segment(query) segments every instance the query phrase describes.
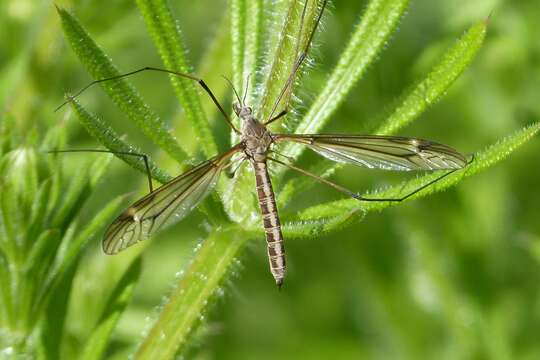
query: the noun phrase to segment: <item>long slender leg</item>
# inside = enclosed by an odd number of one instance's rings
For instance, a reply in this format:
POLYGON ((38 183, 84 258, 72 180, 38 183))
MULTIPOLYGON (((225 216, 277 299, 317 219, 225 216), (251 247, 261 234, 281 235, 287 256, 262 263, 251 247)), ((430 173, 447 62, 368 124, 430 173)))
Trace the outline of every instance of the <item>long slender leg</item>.
POLYGON ((403 201, 419 192, 424 189, 448 176, 453 173, 460 169, 454 169, 427 183, 400 198, 369 198, 363 197, 342 186, 330 181, 310 172, 290 164, 281 161, 274 158, 268 157, 268 159, 312 178, 320 182, 332 187, 337 190, 351 197, 360 201, 373 202, 399 202, 403 201))
MULTIPOLYGON (((294 80, 295 76, 302 64, 306 58, 308 53, 315 33, 317 29, 328 1, 329 0, 324 0, 314 26, 310 34, 305 47, 302 52, 297 59, 290 74, 288 79, 281 91, 273 107, 269 117, 271 120, 281 100, 294 80)), ((306 1, 302 15, 300 31, 301 33, 303 26, 304 18, 307 6, 307 0, 306 1)), ((299 42, 301 39, 301 34, 299 34, 299 42)), ((288 107, 288 102, 285 109, 286 111, 288 107)), ((270 122, 264 122, 265 125, 270 122)))
POLYGON ((55 109, 56 112, 65 105, 80 95, 89 88, 96 84, 112 80, 116 80, 140 73, 146 71, 152 71, 166 73, 185 78, 198 82, 199 84, 211 98, 214 103, 218 108, 231 128, 238 134, 240 134, 239 130, 233 125, 231 120, 229 116, 220 104, 217 99, 209 88, 203 80, 195 76, 188 74, 166 69, 147 66, 130 72, 107 78, 101 79, 96 80, 91 82, 80 90, 74 95, 70 96, 67 100, 55 109))
POLYGON ((147 174, 147 178, 149 187, 150 194, 153 192, 153 188, 151 174, 147 155, 139 153, 127 152, 114 151, 98 149, 69 149, 65 150, 55 150, 47 151, 47 153, 69 153, 86 152, 103 153, 107 153, 132 156, 142 158, 144 163, 147 174))
POLYGON ((275 121, 284 116, 288 113, 288 110, 286 109, 284 109, 277 115, 264 123, 262 124, 265 125, 265 126, 275 121))

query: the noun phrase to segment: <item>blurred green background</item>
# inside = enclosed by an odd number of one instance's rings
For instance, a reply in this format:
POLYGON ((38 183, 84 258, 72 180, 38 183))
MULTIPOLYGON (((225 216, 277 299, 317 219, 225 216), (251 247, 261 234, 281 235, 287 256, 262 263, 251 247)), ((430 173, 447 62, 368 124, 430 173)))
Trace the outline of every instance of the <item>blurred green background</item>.
MULTIPOLYGON (((295 359, 299 358, 378 359, 398 358, 413 359, 540 359, 540 193, 539 140, 533 140, 504 162, 448 191, 373 214, 334 234, 286 242, 289 268, 285 289, 278 293, 268 270, 264 239, 252 242, 240 259, 220 298, 198 332, 188 357, 203 359, 295 359)), ((540 25, 540 5, 537 0, 462 0, 442 1, 414 0, 404 20, 378 60, 340 108, 327 128, 329 132, 366 133, 374 129, 381 114, 403 90, 429 70, 436 58, 472 24, 492 14, 485 42, 475 61, 441 101, 400 134, 432 139, 471 153, 540 118, 540 25)), ((18 128, 42 131, 62 121, 68 130, 70 147, 99 147, 73 118, 53 111, 68 90, 76 90, 91 80, 65 42, 54 6, 50 1, 4 0, 0 3, 0 78, 13 86, 0 89, 1 111, 15 117, 18 128)), ((177 226, 154 238, 145 250, 143 273, 134 297, 115 332, 115 348, 127 352, 149 325, 183 265, 188 261, 197 242, 202 240, 207 225, 201 214, 194 214, 177 226)), ((123 71, 162 64, 132 1, 57 1, 72 12, 123 71)), ((72 350, 83 342, 102 305, 99 300, 110 291, 130 258, 129 252, 111 258, 102 254, 98 235, 83 259, 72 296, 68 328, 72 350)), ((315 42, 314 64, 300 93, 306 108, 334 65, 367 1, 334 1, 315 42)), ((188 1, 170 1, 189 48, 189 57, 196 70, 220 24, 227 2, 210 0, 188 1)), ((145 179, 118 160, 82 214, 89 218, 115 195, 138 189, 142 195, 145 179)), ((180 109, 167 79, 155 73, 130 79, 163 119, 176 117, 180 109)), ((97 88, 85 93, 80 101, 151 155, 153 149, 97 88)), ((362 190, 395 183, 408 175, 346 168, 334 180, 353 189, 362 190)), ((319 185, 308 192, 295 207, 341 196, 319 185)), ((66 157, 66 172, 75 163, 95 153, 66 157)), ((218 135, 225 149, 225 131, 218 135)), ((231 75, 225 66, 223 75, 231 75)))

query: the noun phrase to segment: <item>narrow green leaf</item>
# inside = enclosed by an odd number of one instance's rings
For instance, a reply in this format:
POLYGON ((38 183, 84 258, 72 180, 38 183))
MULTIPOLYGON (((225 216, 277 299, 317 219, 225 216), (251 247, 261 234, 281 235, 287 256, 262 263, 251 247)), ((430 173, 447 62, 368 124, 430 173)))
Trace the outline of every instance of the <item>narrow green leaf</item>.
MULTIPOLYGON (((195 72, 197 76, 204 80, 218 100, 224 99, 230 92, 231 88, 222 76, 231 72, 231 39, 229 35, 230 22, 228 14, 224 14, 218 26, 213 35, 212 39, 206 47, 200 62, 196 67, 195 72)), ((174 132, 189 153, 194 154, 196 149, 200 147, 199 141, 194 135, 194 131, 189 122, 186 122, 185 112, 180 109, 173 118, 172 125, 174 132)), ((226 124, 221 113, 210 97, 206 93, 199 92, 201 95, 200 99, 204 111, 212 127, 216 121, 222 125, 226 124)))
POLYGON ((3 158, 3 156, 14 148, 15 138, 16 122, 13 116, 7 113, 3 113, 5 114, 0 114, 0 134, 3 134, 0 137, 0 154, 3 158))
POLYGON ((28 220, 31 216, 33 203, 38 192, 38 177, 37 158, 34 149, 27 147, 19 147, 7 153, 0 161, 0 173, 4 175, 0 182, 0 186, 2 190, 0 195, 1 207, 0 216, 2 216, 1 225, 1 229, 5 236, 1 241, 0 246, 10 260, 19 263, 22 259, 25 247, 25 233, 30 225, 28 220))
MULTIPOLYGON (((89 184, 88 180, 89 174, 90 162, 88 161, 83 166, 79 166, 79 170, 72 177, 68 188, 63 199, 62 204, 55 214, 51 221, 53 227, 57 227, 62 229, 69 224, 84 201, 87 197, 89 192, 89 184)), ((103 157, 102 159, 97 161, 103 161, 103 157)))
MULTIPOLYGON (((254 1, 238 0, 231 0, 229 3, 229 10, 231 22, 232 62, 233 84, 237 91, 242 92, 248 84, 244 84, 249 73, 250 79, 249 85, 252 91, 250 93, 255 89, 257 56, 260 49, 260 42, 261 22, 259 17, 264 11, 260 8, 264 5, 258 0, 254 1), (250 26, 254 27, 252 30, 250 26)), ((231 181, 222 180, 219 185, 220 191, 223 195, 225 209, 230 218, 238 222, 248 219, 253 207, 247 196, 238 196, 238 194, 247 194, 246 191, 251 184, 246 181, 246 166, 243 166, 238 170, 236 178, 231 181)), ((233 123, 238 127, 240 122, 236 115, 232 114, 233 123)), ((231 132, 231 140, 233 143, 238 141, 238 136, 231 132)))
POLYGON ((435 65, 426 77, 420 81, 399 99, 398 104, 388 117, 379 128, 376 134, 386 135, 394 133, 399 129, 410 123, 429 107, 439 100, 440 98, 469 65, 475 57, 484 40, 486 32, 486 22, 482 21, 472 26, 442 57, 439 63, 435 65))
MULTIPOLYGON (((229 3, 229 11, 231 19, 231 27, 230 25, 232 44, 232 80, 233 84, 236 89, 242 89, 245 75, 244 62, 246 47, 246 27, 247 17, 246 0, 231 0, 229 3)), ((236 125, 238 125, 238 120, 234 119, 237 121, 236 125)))
POLYGON ((42 276, 46 273, 54 258, 61 239, 60 232, 54 228, 50 230, 45 230, 35 241, 27 257, 23 268, 25 272, 29 273, 32 272, 36 276, 42 280, 41 276, 42 276))
MULTIPOLYGON (((426 196, 433 193, 442 191, 483 170, 486 169, 505 158, 522 145, 532 138, 540 129, 540 123, 536 123, 522 129, 480 152, 476 154, 473 162, 464 169, 454 173, 432 185, 408 199, 406 201, 426 196)), ((366 212, 377 210, 381 210, 388 207, 397 205, 397 203, 387 202, 363 202, 353 199, 345 199, 330 202, 308 208, 300 213, 299 218, 304 219, 316 219, 337 217, 344 213, 358 210, 366 212)), ((397 198, 405 195, 440 176, 444 172, 440 172, 431 173, 389 188, 365 194, 364 197, 377 198, 397 198)))
MULTIPOLYGON (((269 117, 282 89, 285 85, 291 74, 293 68, 301 51, 305 48, 310 34, 315 24, 313 20, 317 17, 319 8, 317 1, 309 2, 306 11, 304 25, 301 24, 304 3, 298 1, 294 1, 290 3, 280 35, 278 47, 272 52, 271 65, 264 80, 263 94, 256 114, 261 121, 266 121, 269 117), (302 25, 302 34, 298 33, 302 25)), ((277 110, 276 113, 282 110, 290 97, 292 92, 290 89, 280 101, 280 106, 277 110)))
MULTIPOLYGON (((142 98, 130 84, 124 79, 99 83, 102 88, 129 119, 137 126, 157 145, 180 163, 186 158, 186 154, 166 128, 163 122, 156 113, 151 110, 144 102, 142 98)), ((75 53, 94 79, 102 79, 116 76, 120 74, 107 55, 97 45, 81 25, 76 18, 63 9, 58 8, 58 12, 61 18, 65 35, 69 41, 75 53)))
MULTIPOLYGON (((232 0, 229 4, 229 11, 231 15, 232 62, 233 76, 232 81, 235 88, 240 92, 244 92, 248 88, 252 90, 247 92, 246 104, 253 104, 254 100, 255 88, 257 81, 257 71, 259 64, 259 59, 262 48, 262 29, 263 15, 265 10, 263 0, 245 1, 247 0, 232 0), (249 82, 246 81, 249 75, 249 82)), ((239 119, 233 115, 233 120, 236 126, 239 127, 239 119)))
POLYGON ((10 262, 16 262, 18 255, 18 247, 22 244, 21 233, 16 230, 24 228, 21 223, 22 219, 22 215, 18 205, 17 207, 18 201, 14 186, 10 183, 2 183, 2 192, 0 192, 0 215, 2 218, 2 229, 4 233, 2 237, 2 250, 4 251, 10 262))
POLYGON ((101 157, 80 167, 80 171, 73 175, 68 189, 63 199, 62 204, 56 212, 51 221, 53 227, 57 227, 63 229, 71 223, 82 207, 84 203, 90 195, 100 177, 105 173, 105 169, 110 163, 112 157, 101 157))
POLYGON ((262 48, 263 37, 263 31, 264 11, 269 11, 265 8, 263 0, 247 1, 247 16, 245 29, 244 29, 246 37, 245 44, 245 53, 243 66, 245 79, 242 79, 242 86, 238 88, 247 93, 246 94, 246 104, 253 104, 255 100, 256 88, 255 88, 258 78, 257 70, 259 66, 262 48), (249 74, 249 79, 247 78, 249 74))
POLYGON ((97 326, 93 331, 86 343, 80 359, 87 360, 97 360, 102 359, 108 344, 110 344, 110 337, 119 319, 130 300, 136 283, 140 276, 142 259, 139 256, 130 266, 118 283, 112 293, 105 307, 97 326))
POLYGON ((57 255, 55 268, 51 273, 46 286, 44 288, 44 292, 41 298, 46 298, 48 293, 61 282, 61 279, 68 270, 76 261, 76 260, 90 240, 94 239, 96 235, 101 233, 111 220, 118 212, 124 204, 125 196, 119 196, 107 204, 104 209, 99 212, 86 227, 78 231, 77 235, 73 240, 69 241, 63 240, 62 247, 57 255))
POLYGON ((49 203, 52 182, 48 179, 41 183, 37 194, 32 204, 31 215, 29 223, 30 225, 26 234, 25 244, 29 244, 36 238, 38 233, 43 227, 47 219, 47 207, 49 203))
POLYGON ((18 281, 17 291, 18 295, 17 306, 19 322, 23 324, 25 329, 32 329, 37 320, 32 311, 36 303, 37 297, 45 282, 47 276, 50 270, 60 243, 62 238, 60 232, 56 229, 44 230, 34 241, 34 243, 28 254, 25 254, 25 260, 21 268, 22 277, 18 281))
MULTIPOLYGON (((219 26, 216 30, 213 38, 202 57, 200 62, 197 67, 197 73, 207 84, 211 85, 211 89, 217 99, 222 99, 229 93, 230 88, 222 76, 231 72, 231 67, 230 60, 232 51, 231 48, 231 39, 228 32, 231 25, 226 13, 219 26)), ((204 111, 210 120, 219 117, 218 121, 223 122, 222 115, 209 96, 203 94, 201 100, 204 111)))
MULTIPOLYGON (((315 237, 320 236, 331 231, 335 231, 345 226, 353 221, 360 221, 366 213, 356 209, 355 210, 342 213, 332 217, 316 218, 301 220, 289 221, 285 220, 282 225, 282 229, 284 238, 298 238, 315 237)), ((263 238, 264 236, 261 220, 249 227, 244 227, 245 230, 251 232, 253 237, 263 238)))
POLYGON ((20 147, 10 152, 5 158, 1 167, 6 174, 9 174, 9 180, 14 186, 15 193, 20 194, 22 202, 18 204, 21 209, 24 209, 25 212, 31 209, 26 207, 31 205, 38 191, 37 162, 35 150, 28 147, 20 147))
MULTIPOLYGON (((65 121, 67 117, 63 117, 62 121, 57 121, 54 125, 50 127, 41 140, 38 149, 40 152, 44 153, 52 149, 62 149, 66 147, 67 141, 67 129, 65 121)), ((55 171, 51 171, 51 173, 56 173, 56 168, 55 171)), ((53 165, 58 165, 55 161, 53 165)))
POLYGON ((12 288, 12 278, 9 266, 8 260, 4 254, 0 250, 0 324, 12 324, 14 321, 13 316, 15 313, 14 308, 12 288))
POLYGON ((64 184, 66 179, 64 176, 64 170, 60 161, 52 154, 47 152, 53 149, 66 149, 65 143, 65 132, 60 130, 55 129, 51 131, 56 134, 49 136, 52 133, 49 131, 46 136, 47 140, 43 142, 39 152, 46 154, 45 159, 46 160, 43 164, 49 181, 50 181, 50 188, 48 192, 47 206, 45 212, 48 221, 58 206, 58 203, 62 198, 64 190, 64 184), (53 136, 59 136, 55 139, 52 139, 53 136))
POLYGON ((184 271, 183 275, 179 278, 177 286, 164 306, 156 322, 140 346, 134 357, 138 360, 153 359, 172 359, 180 348, 180 351, 186 347, 190 334, 201 321, 201 315, 208 306, 211 298, 219 293, 219 286, 233 263, 234 259, 247 241, 247 235, 235 226, 221 231, 212 233, 209 238, 198 246, 196 256, 184 271))
POLYGON ((73 239, 73 227, 70 227, 62 240, 62 244, 56 255, 54 268, 50 271, 48 277, 41 288, 32 310, 36 321, 42 310, 47 306, 51 296, 67 282, 72 281, 69 277, 73 275, 72 270, 76 268, 78 260, 84 248, 90 240, 94 239, 96 234, 101 232, 114 216, 121 208, 124 202, 125 196, 120 196, 109 203, 103 210, 98 213, 86 227, 78 231, 77 236, 73 239))
MULTIPOLYGON (((262 36, 264 40, 263 44, 261 44, 264 52, 262 61, 264 66, 266 67, 263 73, 267 73, 272 65, 276 49, 278 48, 284 26, 286 22, 286 18, 290 7, 291 1, 287 0, 283 1, 269 1, 265 0, 263 4, 264 8, 263 13, 263 21, 262 36)), ((266 80, 267 75, 263 75, 266 80)))
MULTIPOLYGON (((166 68, 176 71, 191 74, 192 70, 185 55, 185 45, 178 26, 165 0, 138 0, 137 4, 145 22, 147 28, 160 54, 166 68)), ((194 81, 176 76, 170 75, 170 79, 179 100, 183 107, 187 117, 196 133, 203 151, 207 157, 214 156, 217 152, 217 147, 208 123, 208 120, 203 110, 194 81)))
MULTIPOLYGON (((88 132, 104 146, 108 149, 115 152, 122 152, 141 153, 140 151, 120 138, 110 126, 93 114, 87 111, 74 99, 71 103, 73 109, 78 119, 88 132)), ((121 159, 129 165, 146 175, 147 171, 143 159, 133 156, 118 154, 114 155, 121 159)), ((162 183, 170 181, 172 177, 162 170, 149 158, 148 163, 150 169, 151 177, 162 183)))
MULTIPOLYGON (((227 92, 231 90, 229 85, 223 78, 223 74, 227 74, 230 72, 231 44, 231 39, 228 32, 230 26, 230 22, 226 14, 224 15, 211 43, 207 48, 198 67, 197 75, 205 81, 210 86, 213 93, 218 100, 226 96, 227 92)), ((196 208, 204 214, 210 223, 222 222, 226 215, 224 211, 218 195, 215 193, 206 199, 196 208)), ((209 119, 213 119, 219 122, 224 122, 222 115, 216 106, 210 98, 205 93, 201 99, 203 108, 209 119)), ((182 123, 185 117, 181 112, 174 123, 178 125, 176 128, 177 133, 190 145, 189 140, 196 143, 200 142, 192 135, 192 128, 185 129, 190 126, 182 123)), ((228 187, 228 182, 225 176, 221 176, 219 183, 219 193, 228 187)))
MULTIPOLYGON (((36 314, 40 314, 39 321, 40 319, 39 348, 40 358, 45 359, 61 359, 61 345, 64 334, 65 321, 68 309, 68 303, 70 296, 72 285, 72 281, 78 264, 73 264, 69 269, 58 285, 47 303, 44 309, 36 314)), ((37 321, 38 317, 34 315, 33 321, 37 321)))
MULTIPOLYGON (((308 112, 300 122, 295 131, 297 133, 315 133, 325 125, 333 113, 343 101, 352 88, 362 76, 368 67, 377 57, 396 28, 408 5, 408 0, 372 0, 347 45, 330 77, 326 83, 325 87, 320 93, 308 112)), ((284 148, 284 153, 296 159, 302 153, 305 147, 297 144, 291 144, 284 148)))

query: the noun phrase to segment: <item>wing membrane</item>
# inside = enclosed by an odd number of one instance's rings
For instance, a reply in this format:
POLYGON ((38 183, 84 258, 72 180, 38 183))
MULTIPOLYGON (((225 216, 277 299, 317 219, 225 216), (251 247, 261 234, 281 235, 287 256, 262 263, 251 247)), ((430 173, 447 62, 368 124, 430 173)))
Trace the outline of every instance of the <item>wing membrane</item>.
POLYGON ((464 156, 452 148, 432 141, 414 138, 391 136, 363 135, 299 135, 279 134, 274 136, 275 141, 291 141, 301 143, 323 156, 333 161, 352 164, 363 167, 405 171, 413 170, 461 169, 468 164, 464 156))
POLYGON ((106 231, 103 243, 103 250, 108 254, 114 254, 148 237, 159 229, 180 221, 184 217, 201 201, 209 194, 214 187, 221 172, 233 154, 240 150, 239 145, 223 154, 200 164, 169 182, 137 201, 116 218, 106 231))

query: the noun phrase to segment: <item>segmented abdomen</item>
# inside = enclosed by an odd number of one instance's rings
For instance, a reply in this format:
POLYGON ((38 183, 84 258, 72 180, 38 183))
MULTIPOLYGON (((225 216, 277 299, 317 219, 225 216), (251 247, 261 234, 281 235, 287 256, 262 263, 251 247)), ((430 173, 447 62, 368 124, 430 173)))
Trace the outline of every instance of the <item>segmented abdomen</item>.
POLYGON ((263 221, 267 244, 267 249, 271 272, 278 286, 282 285, 286 270, 285 254, 280 222, 271 181, 266 162, 253 161, 256 180, 256 187, 263 221))

